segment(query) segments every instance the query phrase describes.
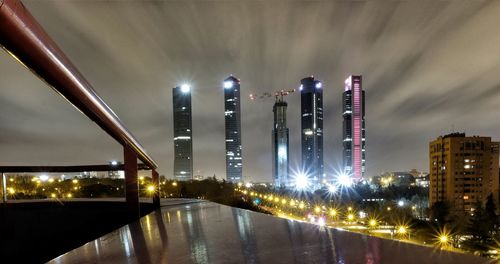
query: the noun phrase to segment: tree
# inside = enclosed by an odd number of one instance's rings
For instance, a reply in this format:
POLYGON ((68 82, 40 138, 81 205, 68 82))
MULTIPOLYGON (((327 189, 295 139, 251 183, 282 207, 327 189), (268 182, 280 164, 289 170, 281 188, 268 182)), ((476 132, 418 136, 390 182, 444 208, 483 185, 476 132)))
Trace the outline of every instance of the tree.
POLYGON ((484 207, 480 201, 475 202, 475 210, 470 218, 469 223, 466 229, 466 233, 471 237, 466 241, 465 245, 470 248, 474 250, 486 250, 492 241, 492 237, 490 235, 490 225, 488 222, 488 218, 487 213, 484 207))
POLYGON ((490 237, 493 238, 496 236, 498 227, 498 217, 496 214, 496 207, 493 199, 493 195, 491 193, 487 198, 486 204, 485 207, 485 221, 486 219, 485 225, 487 226, 488 232, 490 237))
POLYGON ((448 221, 449 216, 450 212, 448 203, 443 201, 438 201, 433 204, 430 209, 430 215, 431 219, 437 222, 439 226, 444 226, 448 221))

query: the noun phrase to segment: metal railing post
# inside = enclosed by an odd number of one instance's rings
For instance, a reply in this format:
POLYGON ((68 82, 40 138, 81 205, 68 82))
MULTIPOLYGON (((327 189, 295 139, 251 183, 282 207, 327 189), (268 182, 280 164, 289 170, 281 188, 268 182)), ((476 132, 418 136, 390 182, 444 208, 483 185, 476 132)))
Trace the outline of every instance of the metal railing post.
POLYGON ((138 178, 138 173, 137 156, 135 152, 128 146, 124 146, 124 163, 125 185, 125 190, 126 202, 129 216, 131 220, 138 219, 140 216, 139 193, 138 178))
POLYGON ((153 205, 155 208, 159 208, 160 206, 160 184, 159 175, 157 171, 156 170, 152 170, 152 182, 155 188, 153 195, 153 205))
POLYGON ((3 203, 6 203, 7 201, 7 183, 5 173, 2 172, 2 177, 1 175, 2 179, 1 178, 2 182, 2 197, 3 203))

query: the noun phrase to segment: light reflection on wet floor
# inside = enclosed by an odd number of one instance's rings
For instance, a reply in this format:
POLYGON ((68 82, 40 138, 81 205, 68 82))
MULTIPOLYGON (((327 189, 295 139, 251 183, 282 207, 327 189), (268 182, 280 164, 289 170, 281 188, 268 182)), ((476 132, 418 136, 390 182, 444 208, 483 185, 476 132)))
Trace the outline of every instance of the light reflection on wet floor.
POLYGON ((187 201, 183 204, 170 205, 168 200, 162 208, 142 218, 137 222, 127 225, 83 246, 54 259, 49 263, 368 263, 406 263, 488 263, 488 260, 467 255, 460 254, 343 231, 318 226, 280 218, 208 202, 187 201))

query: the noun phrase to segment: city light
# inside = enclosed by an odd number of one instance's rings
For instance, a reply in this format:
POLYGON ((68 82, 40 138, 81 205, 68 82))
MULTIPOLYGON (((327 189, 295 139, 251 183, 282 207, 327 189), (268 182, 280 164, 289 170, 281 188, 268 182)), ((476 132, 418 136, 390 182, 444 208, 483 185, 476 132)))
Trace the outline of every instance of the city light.
POLYGON ((373 219, 369 220, 369 226, 371 227, 375 227, 377 224, 377 220, 373 219))
POLYGON ((398 201, 398 205, 399 207, 403 207, 405 204, 403 200, 399 200, 401 201, 398 201))
POLYGON ((322 88, 322 83, 321 82, 317 82, 315 86, 317 88, 322 88))
POLYGON ((224 87, 225 89, 229 89, 233 87, 233 82, 231 81, 225 81, 224 83, 224 87))
POLYGON ((321 208, 318 206, 317 205, 314 209, 314 210, 316 213, 320 213, 321 212, 321 208))
POLYGON ((354 219, 354 215, 352 214, 348 214, 347 218, 349 221, 353 221, 354 219))
POLYGON ((404 226, 401 226, 397 227, 397 233, 400 234, 406 234, 407 232, 407 228, 404 226))
POLYGON ((177 186, 177 182, 174 181, 172 184, 172 186, 175 186, 173 187, 177 186))
POLYGON ((8 188, 9 195, 10 194, 12 195, 15 194, 15 189, 11 188, 8 188))
POLYGON ((318 225, 323 226, 325 226, 326 222, 325 224, 325 219, 322 217, 318 218, 318 222, 317 220, 318 225))
POLYGON ((117 164, 119 163, 115 160, 114 160, 109 163, 113 166, 119 165, 117 164))
POLYGON ((345 187, 351 187, 353 184, 352 180, 350 176, 344 173, 342 173, 338 175, 336 181, 338 185, 345 187))
POLYGON ((308 176, 302 173, 299 173, 295 178, 295 188, 299 190, 303 190, 307 188, 308 188, 309 184, 310 184, 308 176))
POLYGON ((155 187, 153 185, 149 185, 147 188, 147 191, 150 192, 154 192, 155 191, 155 187))
POLYGON ((331 217, 332 216, 333 217, 337 215, 337 211, 335 209, 331 209, 329 213, 331 217))
POLYGON ((73 179, 72 182, 73 184, 77 184, 78 182, 78 180, 77 179, 73 179))
POLYGON ((39 175, 39 179, 43 182, 45 182, 49 179, 48 175, 44 174, 40 176, 39 175))
POLYGON ((337 191, 338 190, 336 185, 333 184, 329 184, 328 187, 328 192, 331 194, 335 194, 337 191))
POLYGON ((359 214, 359 218, 362 219, 366 218, 367 214, 363 211, 361 211, 357 214, 359 214))
POLYGON ((451 235, 450 232, 445 229, 441 229, 435 236, 435 245, 445 247, 450 243, 450 239, 451 235))
POLYGON ((190 91, 190 87, 191 89, 190 85, 186 84, 182 84, 180 88, 181 88, 181 92, 184 93, 189 93, 190 91))

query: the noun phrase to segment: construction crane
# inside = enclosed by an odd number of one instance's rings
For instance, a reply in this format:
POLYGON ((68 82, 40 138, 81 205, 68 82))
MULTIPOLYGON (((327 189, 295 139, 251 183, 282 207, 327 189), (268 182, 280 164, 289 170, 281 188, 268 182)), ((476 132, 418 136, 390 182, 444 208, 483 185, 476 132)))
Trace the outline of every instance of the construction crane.
POLYGON ((277 102, 279 98, 282 102, 283 97, 295 92, 297 90, 293 89, 291 90, 281 90, 273 92, 274 93, 265 92, 261 94, 250 94, 249 96, 250 100, 254 101, 258 99, 263 99, 275 96, 275 98, 277 102))

